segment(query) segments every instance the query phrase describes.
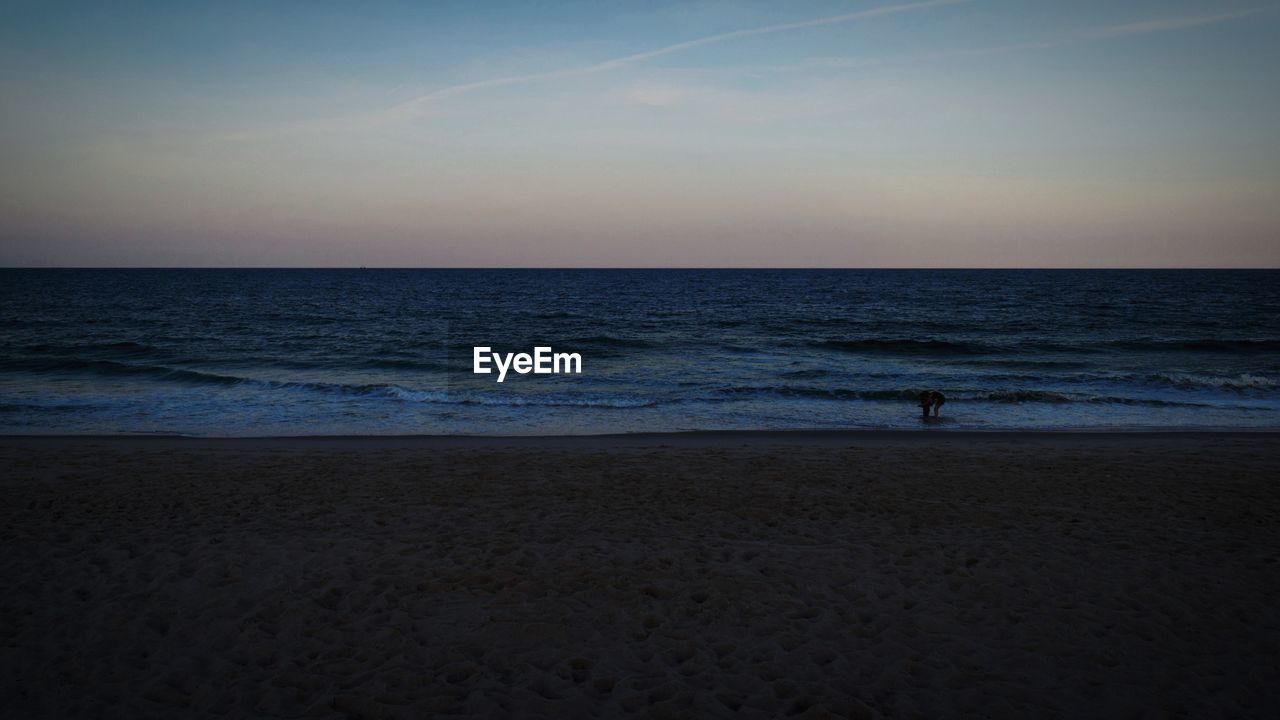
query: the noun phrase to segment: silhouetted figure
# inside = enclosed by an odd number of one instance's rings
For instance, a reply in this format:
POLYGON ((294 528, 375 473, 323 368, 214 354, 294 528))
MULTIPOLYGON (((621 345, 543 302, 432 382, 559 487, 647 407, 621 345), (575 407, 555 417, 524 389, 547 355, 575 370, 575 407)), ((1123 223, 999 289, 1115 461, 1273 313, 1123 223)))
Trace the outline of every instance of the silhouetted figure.
POLYGON ((922 409, 922 419, 928 420, 931 408, 935 418, 939 416, 939 410, 946 400, 944 395, 940 392, 931 390, 925 390, 920 393, 919 402, 922 409))

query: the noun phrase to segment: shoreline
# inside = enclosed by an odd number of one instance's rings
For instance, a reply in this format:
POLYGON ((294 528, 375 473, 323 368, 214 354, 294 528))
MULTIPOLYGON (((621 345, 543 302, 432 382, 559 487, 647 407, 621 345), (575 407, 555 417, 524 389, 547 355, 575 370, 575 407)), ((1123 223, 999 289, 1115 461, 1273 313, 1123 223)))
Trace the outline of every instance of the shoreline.
POLYGON ((423 434, 210 436, 163 434, 54 434, 0 435, 0 446, 15 444, 55 445, 59 444, 94 443, 185 447, 214 446, 233 448, 268 447, 273 446, 369 448, 450 448, 547 447, 591 449, 669 447, 800 446, 831 447, 905 443, 912 444, 1008 441, 1051 444, 1164 440, 1182 438, 1244 438, 1280 440, 1280 429, 1226 428, 1180 429, 1070 429, 982 430, 853 428, 847 429, 719 430, 553 435, 439 435, 423 434))

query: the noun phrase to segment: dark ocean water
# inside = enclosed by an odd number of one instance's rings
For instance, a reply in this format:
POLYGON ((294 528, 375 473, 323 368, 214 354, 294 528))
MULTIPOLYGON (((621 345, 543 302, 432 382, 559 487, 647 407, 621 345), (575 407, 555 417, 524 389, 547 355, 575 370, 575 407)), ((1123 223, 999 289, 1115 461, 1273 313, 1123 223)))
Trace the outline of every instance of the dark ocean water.
POLYGON ((943 428, 1280 427, 1280 271, 958 271, 158 270, 0 270, 0 433, 179 433, 209 435, 470 433, 513 434, 833 427, 920 427, 914 396, 923 388, 941 389, 948 397, 943 428), (470 372, 473 344, 520 352, 539 344, 583 355, 582 375, 509 375, 504 383, 470 372))

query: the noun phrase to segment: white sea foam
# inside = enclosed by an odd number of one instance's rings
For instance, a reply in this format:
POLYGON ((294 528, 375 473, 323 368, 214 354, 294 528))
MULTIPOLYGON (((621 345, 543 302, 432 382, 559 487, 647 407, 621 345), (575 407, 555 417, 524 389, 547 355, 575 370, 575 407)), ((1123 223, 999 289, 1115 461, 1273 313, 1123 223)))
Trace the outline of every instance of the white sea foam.
POLYGON ((1241 390, 1271 389, 1280 386, 1276 380, 1265 376, 1248 373, 1244 373, 1233 376, 1219 376, 1185 373, 1163 373, 1153 376, 1157 381, 1184 389, 1218 389, 1241 390))

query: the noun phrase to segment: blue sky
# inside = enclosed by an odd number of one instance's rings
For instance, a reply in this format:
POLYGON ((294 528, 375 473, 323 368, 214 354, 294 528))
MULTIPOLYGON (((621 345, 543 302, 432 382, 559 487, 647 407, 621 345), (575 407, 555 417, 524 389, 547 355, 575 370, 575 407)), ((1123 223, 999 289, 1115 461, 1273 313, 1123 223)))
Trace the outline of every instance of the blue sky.
POLYGON ((220 3, 4 3, 0 17, 0 265, 420 266, 1280 266, 1280 6, 1223 2, 707 2, 672 3, 220 3))

